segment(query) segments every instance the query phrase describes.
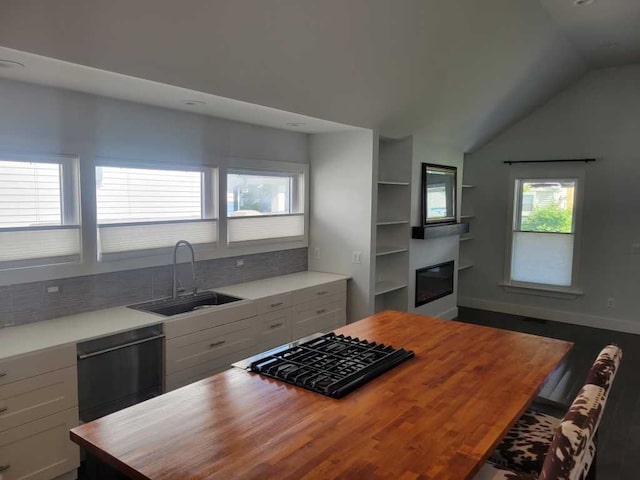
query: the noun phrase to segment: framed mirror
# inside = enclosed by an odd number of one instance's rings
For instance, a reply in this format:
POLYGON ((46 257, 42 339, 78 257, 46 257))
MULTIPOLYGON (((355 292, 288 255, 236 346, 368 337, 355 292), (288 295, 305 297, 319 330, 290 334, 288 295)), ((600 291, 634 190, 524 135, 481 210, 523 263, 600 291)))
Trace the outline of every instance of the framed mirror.
POLYGON ((422 163, 422 217, 424 226, 446 223, 456 223, 457 183, 457 167, 446 166, 422 163))

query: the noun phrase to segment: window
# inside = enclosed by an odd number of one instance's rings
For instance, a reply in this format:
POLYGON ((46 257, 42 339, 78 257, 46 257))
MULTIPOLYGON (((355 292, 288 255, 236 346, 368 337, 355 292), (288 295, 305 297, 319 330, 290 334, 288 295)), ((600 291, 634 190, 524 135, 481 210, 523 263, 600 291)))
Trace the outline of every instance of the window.
POLYGON ((6 269, 66 263, 79 262, 81 249, 79 219, 77 159, 65 157, 2 157, 0 161, 0 269, 6 269))
MULTIPOLYGON (((512 175, 513 198, 512 213, 512 227, 510 233, 510 256, 508 264, 508 277, 512 286, 524 286, 563 289, 572 288, 575 283, 577 248, 579 236, 579 214, 583 173, 577 172, 572 176, 565 169, 556 172, 565 174, 553 176, 527 175, 536 171, 512 175)), ((551 174, 557 170, 551 170, 551 174)))
POLYGON ((173 246, 181 238, 195 244, 215 245, 217 238, 215 179, 215 169, 207 167, 190 170, 184 169, 152 168, 133 166, 101 165, 96 167, 96 206, 99 246, 98 250, 99 256, 103 260, 124 252, 151 253, 155 250, 173 246))
POLYGON ((227 175, 227 195, 228 239, 229 243, 274 239, 298 239, 304 236, 305 221, 303 207, 303 174, 299 172, 254 171, 231 169, 227 175))

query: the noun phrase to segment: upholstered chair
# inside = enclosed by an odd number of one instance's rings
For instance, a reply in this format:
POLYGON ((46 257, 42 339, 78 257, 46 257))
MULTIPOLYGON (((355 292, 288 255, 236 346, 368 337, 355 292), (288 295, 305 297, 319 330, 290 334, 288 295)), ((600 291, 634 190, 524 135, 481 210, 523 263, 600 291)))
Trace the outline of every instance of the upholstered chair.
POLYGON ((611 344, 601 351, 589 372, 586 382, 562 419, 528 410, 516 423, 514 427, 500 444, 488 463, 483 466, 475 480, 581 480, 586 478, 595 458, 596 448, 594 440, 604 409, 608 395, 622 356, 621 348, 611 344))

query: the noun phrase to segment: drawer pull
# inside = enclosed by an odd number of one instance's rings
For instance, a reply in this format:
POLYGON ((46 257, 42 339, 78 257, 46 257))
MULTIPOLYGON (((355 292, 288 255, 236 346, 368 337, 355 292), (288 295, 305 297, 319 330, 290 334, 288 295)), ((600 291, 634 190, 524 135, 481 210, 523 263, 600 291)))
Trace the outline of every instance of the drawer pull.
POLYGON ((278 302, 270 304, 270 307, 273 308, 283 305, 283 302, 278 302))
POLYGON ((0 372, 0 378, 5 376, 8 374, 5 372, 0 372))
POLYGON ((0 407, 0 414, 6 412, 8 409, 8 407, 0 407))
POLYGON ((0 465, 0 472, 3 472, 9 469, 10 467, 10 465, 8 464, 3 464, 5 465, 0 465))
POLYGON ((277 328, 283 325, 283 323, 281 322, 279 323, 273 324, 268 327, 272 329, 277 328))
POLYGON ((327 312, 327 309, 321 309, 316 311, 316 315, 317 313, 318 315, 323 314, 327 312))
POLYGON ((316 295, 324 295, 330 292, 327 292, 329 291, 324 290, 316 293, 318 294, 316 295))
POLYGON ((210 344, 210 348, 213 348, 222 345, 227 342, 225 340, 221 340, 210 344))

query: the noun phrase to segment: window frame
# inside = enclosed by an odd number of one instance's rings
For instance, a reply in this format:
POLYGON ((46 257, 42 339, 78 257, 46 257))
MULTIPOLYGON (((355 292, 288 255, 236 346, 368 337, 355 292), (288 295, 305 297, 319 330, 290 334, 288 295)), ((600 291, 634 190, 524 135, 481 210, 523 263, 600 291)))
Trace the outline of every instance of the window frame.
POLYGON ((0 228, 0 234, 4 232, 19 232, 78 229, 78 254, 13 260, 0 263, 0 272, 8 273, 15 270, 38 269, 63 265, 80 265, 84 262, 83 253, 83 247, 81 211, 80 178, 79 156, 74 155, 43 153, 17 153, 2 151, 0 155, 0 160, 28 163, 55 164, 60 166, 60 225, 44 225, 0 228))
POLYGON ((300 243, 304 246, 308 246, 309 212, 308 196, 309 180, 309 165, 304 163, 280 162, 250 160, 230 159, 220 176, 220 217, 224 219, 224 234, 225 246, 231 250, 241 249, 245 247, 276 246, 284 246, 293 243, 300 243), (291 199, 292 213, 259 215, 251 215, 235 217, 227 215, 228 174, 239 174, 272 176, 291 177, 297 177, 292 183, 291 199), (303 218, 303 235, 296 236, 264 238, 251 240, 229 241, 228 226, 230 222, 236 219, 265 218, 273 217, 277 218, 299 216, 303 218))
POLYGON ((204 244, 193 244, 194 250, 201 252, 213 252, 218 248, 220 241, 219 173, 220 169, 218 165, 207 163, 198 164, 190 163, 171 164, 164 162, 153 162, 130 159, 116 159, 108 157, 97 157, 92 165, 94 180, 96 175, 97 168, 104 167, 126 168, 152 170, 196 171, 202 173, 201 192, 202 210, 200 219, 161 220, 154 221, 98 223, 97 215, 97 184, 93 184, 93 190, 96 238, 96 262, 103 265, 114 264, 123 260, 141 259, 145 257, 164 256, 172 251, 173 246, 152 248, 119 252, 101 253, 98 239, 100 227, 155 226, 155 225, 206 222, 210 222, 216 224, 216 241, 204 244))
POLYGON ((582 227, 585 181, 586 174, 584 166, 573 166, 544 164, 535 166, 527 165, 511 165, 509 178, 508 201, 504 269, 503 276, 504 280, 499 284, 507 291, 513 293, 522 293, 560 298, 576 298, 583 294, 580 284, 580 274, 579 270, 582 238, 582 227), (517 186, 526 181, 534 180, 549 181, 565 179, 576 180, 574 203, 573 228, 572 233, 574 237, 572 265, 570 286, 562 286, 512 280, 511 273, 513 254, 513 238, 516 231, 516 222, 521 212, 521 202, 518 197, 522 189, 517 186))

